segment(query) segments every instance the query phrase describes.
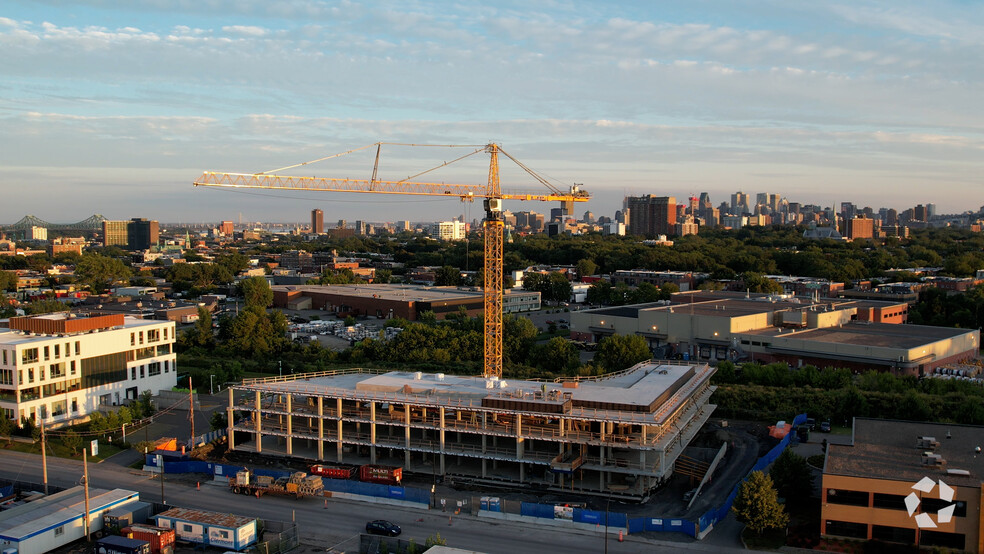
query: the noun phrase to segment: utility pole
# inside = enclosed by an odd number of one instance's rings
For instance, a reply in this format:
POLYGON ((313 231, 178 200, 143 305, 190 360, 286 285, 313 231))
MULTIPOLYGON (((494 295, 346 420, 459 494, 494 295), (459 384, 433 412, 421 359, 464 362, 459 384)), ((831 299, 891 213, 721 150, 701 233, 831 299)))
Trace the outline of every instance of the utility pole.
POLYGON ((43 474, 43 480, 44 492, 47 497, 49 493, 47 468, 46 453, 46 438, 44 422, 44 418, 41 418, 40 424, 41 436, 40 434, 41 442, 43 474))
POLYGON ((164 465, 164 460, 162 455, 159 453, 156 457, 157 461, 157 465, 159 469, 159 476, 161 483, 161 503, 166 504, 164 493, 164 480, 165 476, 164 465))
MULTIPOLYGON (((189 375, 188 379, 190 392, 189 391, 190 408, 189 412, 191 433, 191 443, 190 447, 192 450, 195 446, 195 432, 194 409, 194 390, 192 384, 192 377, 189 375)), ((163 480, 162 482, 162 492, 163 490, 163 480)), ((162 496, 163 498, 163 491, 162 496)))
POLYGON ((87 450, 83 450, 83 466, 84 504, 85 509, 84 524, 84 532, 85 542, 89 542, 90 534, 90 526, 89 528, 90 521, 89 498, 89 483, 87 467, 87 450))

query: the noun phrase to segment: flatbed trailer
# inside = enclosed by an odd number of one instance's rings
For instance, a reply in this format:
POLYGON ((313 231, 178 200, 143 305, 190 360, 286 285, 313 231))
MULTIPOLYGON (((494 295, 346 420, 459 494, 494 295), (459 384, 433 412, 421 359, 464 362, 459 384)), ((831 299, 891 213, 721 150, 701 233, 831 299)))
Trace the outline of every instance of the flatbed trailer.
POLYGON ((257 475, 248 469, 238 471, 236 477, 229 477, 229 487, 234 493, 259 497, 265 494, 292 496, 298 499, 308 496, 324 496, 324 486, 321 477, 316 475, 309 475, 304 472, 296 472, 287 477, 275 478, 261 475, 257 475))

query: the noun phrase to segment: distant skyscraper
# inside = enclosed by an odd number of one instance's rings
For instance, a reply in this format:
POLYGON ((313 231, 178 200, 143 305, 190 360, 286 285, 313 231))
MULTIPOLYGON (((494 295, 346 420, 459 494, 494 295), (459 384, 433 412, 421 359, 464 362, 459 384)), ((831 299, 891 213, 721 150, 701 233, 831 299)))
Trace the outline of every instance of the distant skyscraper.
POLYGON ((646 235, 653 236, 661 234, 670 235, 675 233, 675 224, 677 220, 677 205, 674 197, 657 197, 649 195, 640 197, 626 197, 626 203, 629 213, 627 232, 634 235, 646 235))
POLYGON ((146 250, 157 245, 159 238, 159 225, 157 221, 140 218, 132 218, 127 227, 128 245, 129 250, 146 250))
POLYGON ((314 209, 311 213, 311 231, 316 234, 320 234, 324 233, 324 215, 322 209, 314 209))
POLYGON ((366 235, 367 233, 366 223, 360 219, 355 222, 355 235, 366 235))
POLYGON ((914 209, 913 220, 918 221, 928 221, 927 210, 925 206, 919 203, 914 209))
POLYGON ((343 229, 347 227, 347 221, 343 219, 339 219, 337 223, 336 228, 341 229, 343 229))
POLYGON ((395 228, 396 232, 403 232, 410 231, 411 227, 409 221, 403 220, 405 221, 396 221, 395 228))
POLYGON ((563 220, 565 215, 563 209, 564 208, 551 208, 550 215, 550 221, 558 221, 563 220))
POLYGON ((124 221, 102 221, 103 233, 103 246, 120 246, 127 247, 128 243, 128 236, 127 234, 128 222, 124 221))
POLYGON ((595 220, 594 215, 591 211, 586 211, 583 216, 583 220, 584 222, 589 224, 594 223, 595 220))
POLYGON ((234 226, 232 221, 221 221, 219 228, 219 232, 225 236, 230 237, 234 234, 234 226))
POLYGON ((731 199, 731 210, 736 215, 740 215, 751 212, 749 204, 750 198, 749 194, 739 191, 740 192, 733 193, 731 199))
POLYGON ((893 209, 888 209, 885 216, 884 220, 884 224, 893 226, 898 225, 899 221, 898 214, 897 210, 893 209))
POLYGON ((935 216, 937 212, 937 206, 933 203, 927 203, 926 205, 927 221, 935 216))

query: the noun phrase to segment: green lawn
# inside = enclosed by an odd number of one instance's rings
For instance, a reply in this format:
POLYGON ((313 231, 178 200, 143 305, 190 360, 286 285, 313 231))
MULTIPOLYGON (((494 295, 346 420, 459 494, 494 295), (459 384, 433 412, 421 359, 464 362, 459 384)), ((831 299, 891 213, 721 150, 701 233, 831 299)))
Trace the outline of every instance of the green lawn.
MULTIPOLYGON (((82 448, 81 445, 74 455, 70 449, 66 447, 57 440, 47 441, 47 455, 61 458, 82 459, 82 448)), ((40 444, 36 444, 13 441, 9 444, 0 445, 0 450, 9 450, 21 452, 39 454, 41 453, 40 444)), ((110 457, 122 451, 120 448, 104 443, 98 443, 98 456, 89 456, 88 460, 94 462, 98 462, 110 457)), ((84 443, 84 447, 88 447, 88 443, 84 443)))

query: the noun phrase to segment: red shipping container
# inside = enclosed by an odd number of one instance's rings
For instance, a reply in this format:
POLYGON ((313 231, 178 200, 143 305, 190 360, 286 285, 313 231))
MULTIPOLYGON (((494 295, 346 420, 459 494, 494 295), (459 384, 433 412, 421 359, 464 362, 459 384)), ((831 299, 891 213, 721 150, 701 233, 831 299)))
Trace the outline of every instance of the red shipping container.
POLYGON ((350 479, 353 475, 353 470, 350 468, 332 466, 314 465, 310 467, 309 473, 335 479, 350 479))
POLYGON ((402 478, 402 468, 398 467, 367 465, 360 466, 360 481, 393 485, 399 485, 402 478))
POLYGON ((173 554, 174 550, 175 534, 175 530, 171 529, 141 524, 135 524, 121 530, 121 535, 130 538, 146 541, 151 544, 151 550, 152 554, 173 554))

